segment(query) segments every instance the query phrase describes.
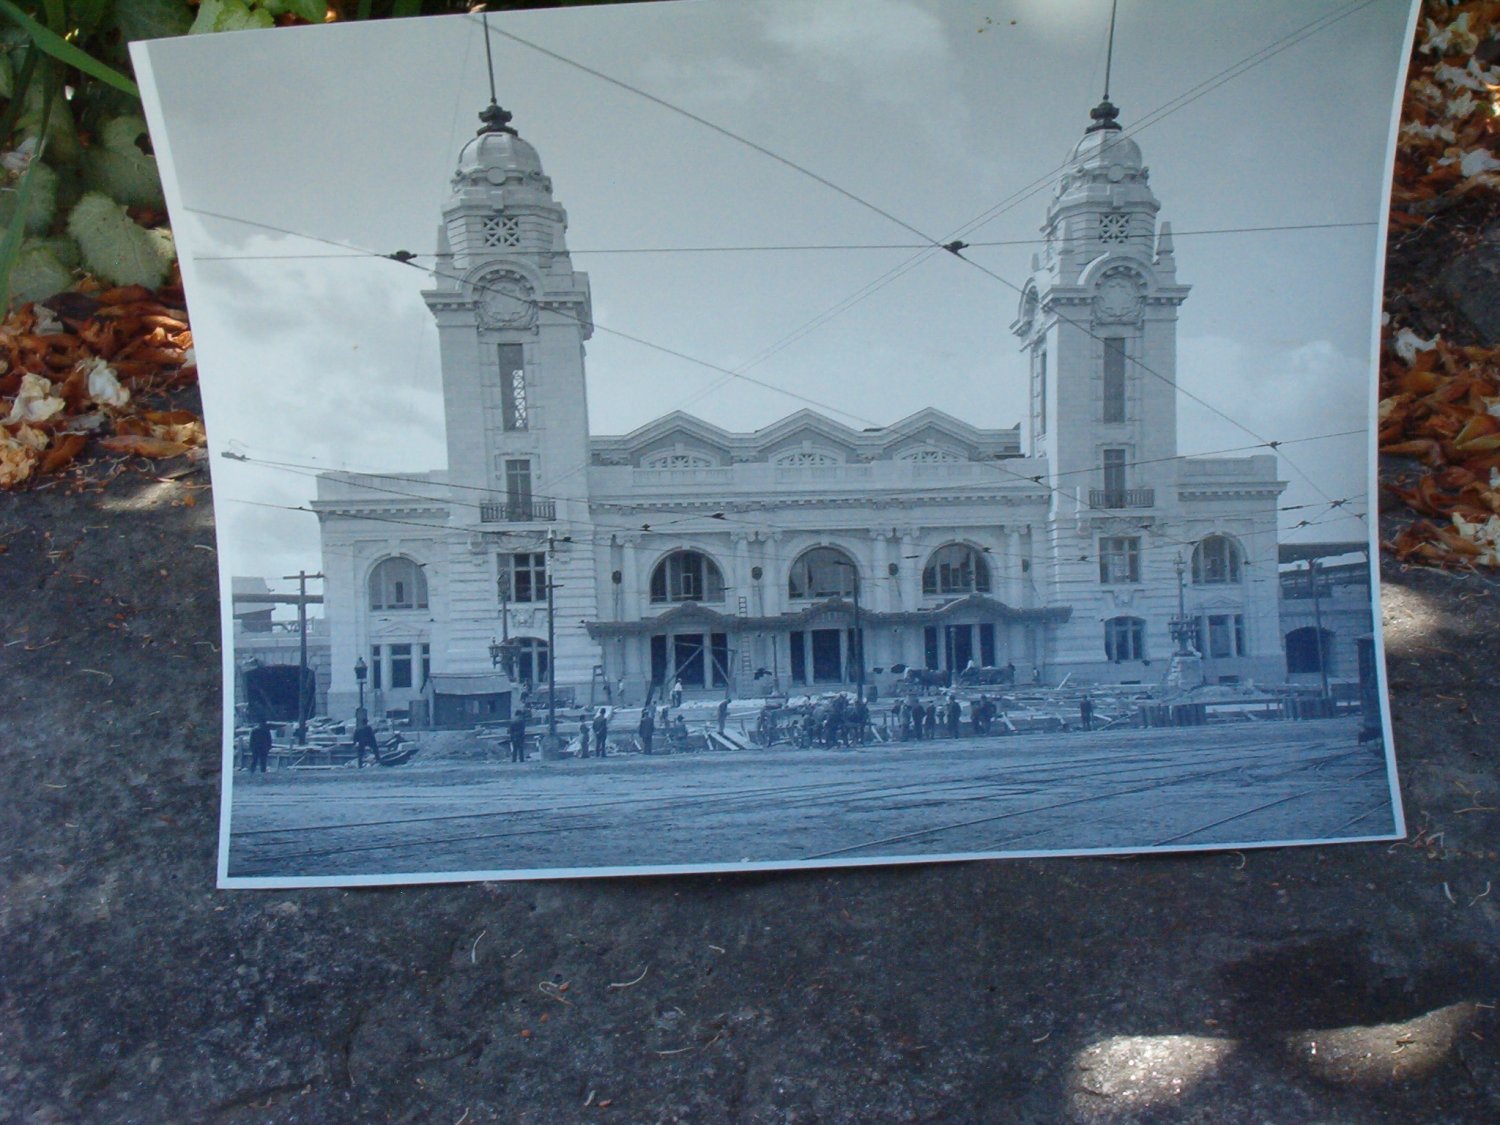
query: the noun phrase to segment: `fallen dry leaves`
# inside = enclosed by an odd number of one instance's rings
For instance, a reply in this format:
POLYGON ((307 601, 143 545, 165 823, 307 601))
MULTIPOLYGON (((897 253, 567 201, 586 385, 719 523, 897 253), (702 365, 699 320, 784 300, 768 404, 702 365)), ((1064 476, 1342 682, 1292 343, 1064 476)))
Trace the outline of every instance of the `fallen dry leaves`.
POLYGON ((192 340, 180 284, 175 281, 155 293, 138 286, 102 289, 85 281, 80 288, 19 309, 0 322, 0 488, 15 488, 58 473, 91 453, 159 459, 202 454, 204 433, 201 417, 189 411, 158 409, 172 391, 197 381, 192 340))
MULTIPOLYGON (((1386 546, 1403 559, 1438 564, 1500 565, 1500 347, 1459 346, 1437 334, 1425 339, 1394 317, 1388 316, 1380 363, 1379 448, 1383 454, 1414 459, 1421 467, 1387 485, 1387 492, 1423 517, 1401 530, 1386 546)), ((1500 1, 1454 5, 1426 2, 1419 23, 1398 136, 1390 218, 1392 243, 1475 196, 1500 194, 1500 66, 1500 1)))

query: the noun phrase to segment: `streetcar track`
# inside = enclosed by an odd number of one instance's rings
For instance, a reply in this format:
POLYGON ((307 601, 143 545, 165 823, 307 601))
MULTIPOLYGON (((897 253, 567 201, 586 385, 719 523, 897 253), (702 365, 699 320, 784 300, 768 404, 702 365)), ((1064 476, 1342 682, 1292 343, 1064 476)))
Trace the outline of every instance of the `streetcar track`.
MULTIPOLYGON (((828 806, 870 800, 888 800, 895 791, 985 789, 985 794, 958 798, 965 801, 1008 799, 1033 794, 1062 778, 1072 784, 1097 783, 1105 771, 1115 780, 1122 772, 1118 767, 1086 774, 1065 767, 1081 760, 1097 763, 1108 760, 1106 755, 1089 755, 1060 760, 1055 758, 996 766, 1008 776, 999 786, 1008 792, 996 792, 997 779, 991 776, 961 785, 958 778, 926 779, 895 787, 884 785, 871 790, 868 779, 823 783, 810 795, 805 784, 769 787, 721 795, 675 795, 660 798, 657 813, 668 814, 675 808, 690 807, 721 814, 748 803, 763 804, 767 797, 794 791, 802 795, 800 800, 782 801, 779 807, 828 806), (1016 772, 1037 773, 1045 770, 1052 775, 1043 781, 1028 777, 1029 788, 1016 786, 1016 772)), ((512 826, 500 831, 447 837, 385 840, 253 857, 248 866, 274 866, 295 860, 358 852, 450 848, 489 841, 613 828, 613 822, 598 817, 600 802, 587 805, 543 810, 492 811, 369 823, 370 827, 388 827, 502 816, 528 816, 563 815, 569 821, 533 827, 512 826)), ((1263 748, 1231 745, 1215 755, 1215 764, 1227 756, 1235 759, 1232 763, 1122 790, 1115 787, 1106 792, 988 817, 958 825, 941 826, 806 857, 815 859, 944 832, 1017 815, 1092 802, 1104 801, 1248 769, 1261 769, 1270 763, 1244 762, 1245 755, 1263 748)), ((1269 780, 1308 770, 1321 771, 1333 763, 1361 752, 1356 749, 1328 753, 1270 776, 1269 780)), ((1168 752, 1131 765, 1130 773, 1149 772, 1176 761, 1182 755, 1168 752)), ((603 803, 605 808, 620 804, 641 805, 642 797, 603 803)), ((257 830, 261 834, 303 831, 307 829, 285 828, 257 830)), ((358 824, 310 826, 321 829, 356 828, 358 824)), ((1327 744, 1320 743, 1311 748, 1327 750, 1327 744)))

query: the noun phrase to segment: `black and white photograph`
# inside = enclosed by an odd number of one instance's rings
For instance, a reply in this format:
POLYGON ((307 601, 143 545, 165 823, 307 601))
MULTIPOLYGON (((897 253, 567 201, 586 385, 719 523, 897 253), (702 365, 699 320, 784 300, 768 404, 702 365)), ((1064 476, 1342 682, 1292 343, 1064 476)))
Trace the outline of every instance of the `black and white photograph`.
POLYGON ((223 618, 224 732, 219 885, 265 887, 752 870, 1384 840, 1404 835, 1385 689, 1373 552, 1375 355, 1395 116, 1413 15, 1409 1, 1204 3, 1199 0, 709 0, 457 16, 155 40, 134 52, 190 305, 211 458, 223 618))

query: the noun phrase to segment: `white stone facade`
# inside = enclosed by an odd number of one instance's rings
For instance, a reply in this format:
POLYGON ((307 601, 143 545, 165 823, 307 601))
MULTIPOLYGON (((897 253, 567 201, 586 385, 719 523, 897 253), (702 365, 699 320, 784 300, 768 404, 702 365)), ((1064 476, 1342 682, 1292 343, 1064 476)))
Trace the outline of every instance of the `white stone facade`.
POLYGON ((553 584, 556 682, 601 697, 603 684, 637 702, 650 681, 743 694, 854 680, 856 582, 866 668, 1013 666, 1019 679, 1159 682, 1166 674, 1179 607, 1196 620, 1208 678, 1282 682, 1286 669, 1278 614, 1276 457, 1184 458, 1177 455, 1176 320, 1189 288, 1177 282, 1174 251, 1137 146, 1122 135, 1106 102, 1063 175, 1043 227, 1046 239, 1012 327, 1031 362, 1032 404, 1024 429, 984 430, 932 409, 878 430, 855 430, 808 410, 752 433, 732 433, 678 412, 622 436, 589 436, 583 350, 591 330, 589 279, 572 269, 565 242, 566 219, 534 150, 495 115, 461 153, 439 229, 444 266, 425 297, 439 328, 449 451, 446 471, 404 476, 323 475, 318 492, 334 676, 329 708, 353 710, 357 657, 380 669, 372 710, 403 710, 422 694, 424 673, 490 673, 495 637, 523 638, 529 654, 515 678, 543 682, 547 580, 553 584))

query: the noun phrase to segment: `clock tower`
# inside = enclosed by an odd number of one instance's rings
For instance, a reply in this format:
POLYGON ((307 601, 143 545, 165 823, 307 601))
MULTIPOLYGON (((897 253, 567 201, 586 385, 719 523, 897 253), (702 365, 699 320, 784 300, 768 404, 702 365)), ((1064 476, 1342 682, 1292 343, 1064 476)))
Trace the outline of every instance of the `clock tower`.
POLYGON ((510 125, 511 115, 493 102, 479 115, 483 126, 460 152, 439 228, 434 287, 422 294, 438 326, 452 505, 450 523, 467 531, 467 551, 449 559, 455 654, 464 665, 489 667, 488 644, 495 635, 525 639, 525 657, 513 667, 516 677, 542 686, 553 649, 563 657, 554 671, 558 682, 589 681, 594 647, 578 622, 596 617, 594 562, 589 531, 587 472, 589 457, 584 346, 592 331, 589 278, 573 269, 565 241, 567 218, 535 149, 510 125), (546 592, 549 582, 556 599, 553 620, 548 621, 546 592), (552 647, 543 649, 549 625, 556 629, 552 647))

